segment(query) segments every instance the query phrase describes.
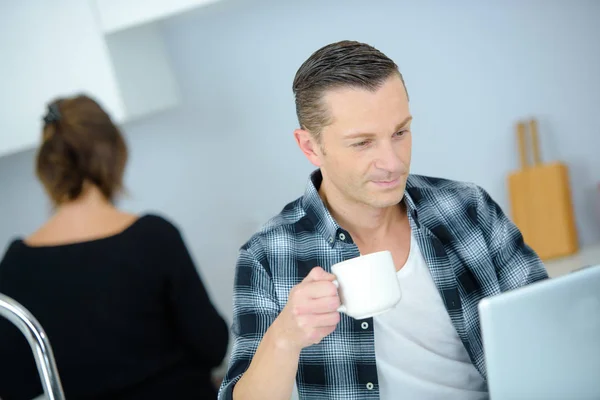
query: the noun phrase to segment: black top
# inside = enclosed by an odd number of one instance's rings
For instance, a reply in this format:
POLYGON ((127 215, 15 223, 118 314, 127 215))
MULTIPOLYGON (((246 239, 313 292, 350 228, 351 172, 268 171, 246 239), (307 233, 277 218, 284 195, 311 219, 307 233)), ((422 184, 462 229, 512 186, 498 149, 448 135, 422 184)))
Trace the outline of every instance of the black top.
MULTIPOLYGON (((105 238, 66 245, 31 247, 19 239, 11 243, 0 265, 0 292, 18 301, 38 319, 49 337, 67 399, 216 399, 216 393, 210 378, 211 369, 220 364, 225 355, 228 342, 228 330, 225 322, 212 305, 178 229, 166 220, 156 215, 145 215, 121 233, 105 238)), ((27 341, 14 325, 0 317, 0 399, 5 400, 30 399, 43 393, 31 348, 27 341)))

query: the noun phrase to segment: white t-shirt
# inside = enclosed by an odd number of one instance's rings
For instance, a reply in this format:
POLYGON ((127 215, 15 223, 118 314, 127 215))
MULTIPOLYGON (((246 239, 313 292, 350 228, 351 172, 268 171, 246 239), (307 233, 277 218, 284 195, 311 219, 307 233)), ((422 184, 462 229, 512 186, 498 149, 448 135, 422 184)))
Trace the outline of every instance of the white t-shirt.
POLYGON ((428 267, 415 240, 412 236, 410 250, 406 264, 397 272, 402 294, 402 298, 395 308, 374 318, 375 349, 381 400, 398 399, 412 399, 477 400, 489 398, 485 382, 470 360, 468 354, 453 325, 433 280, 428 267))

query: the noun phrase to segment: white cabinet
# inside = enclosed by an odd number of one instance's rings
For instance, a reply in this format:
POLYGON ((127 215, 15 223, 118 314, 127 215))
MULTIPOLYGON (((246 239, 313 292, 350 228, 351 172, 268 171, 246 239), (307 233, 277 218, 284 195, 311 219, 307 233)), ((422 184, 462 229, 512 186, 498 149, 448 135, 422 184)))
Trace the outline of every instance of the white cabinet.
POLYGON ((106 33, 111 33, 148 23, 167 18, 194 8, 216 2, 217 0, 95 0, 102 29, 106 33))
POLYGON ((116 75, 124 108, 124 121, 130 121, 157 112, 172 108, 179 104, 180 97, 179 86, 172 70, 169 56, 162 35, 160 26, 156 24, 147 24, 111 34, 106 36, 106 41, 110 54, 114 71, 116 75))
POLYGON ((0 156, 35 147, 39 142, 45 105, 55 97, 86 93, 99 101, 117 123, 122 123, 179 105, 180 97, 178 84, 171 67, 167 49, 163 40, 160 22, 167 18, 218 1, 213 0, 28 0, 4 2, 0 15, 0 156))
POLYGON ((4 1, 0 15, 0 121, 0 156, 33 147, 37 144, 41 135, 41 121, 46 103, 56 96, 84 92, 94 96, 118 121, 123 119, 125 111, 106 43, 97 23, 97 17, 88 1, 76 0, 49 1, 45 0, 4 1))

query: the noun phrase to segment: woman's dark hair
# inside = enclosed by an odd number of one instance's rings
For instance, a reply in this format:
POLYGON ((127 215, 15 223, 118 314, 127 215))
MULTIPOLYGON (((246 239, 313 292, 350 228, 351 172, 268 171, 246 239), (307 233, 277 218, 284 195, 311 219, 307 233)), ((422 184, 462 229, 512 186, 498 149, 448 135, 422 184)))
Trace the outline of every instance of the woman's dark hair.
POLYGON ((85 95, 79 95, 74 97, 57 99, 50 103, 44 121, 42 143, 37 154, 36 173, 54 204, 58 205, 76 199, 81 195, 85 184, 94 184, 109 201, 113 202, 115 196, 122 188, 123 176, 128 154, 126 144, 120 131, 108 115, 97 102, 85 95))

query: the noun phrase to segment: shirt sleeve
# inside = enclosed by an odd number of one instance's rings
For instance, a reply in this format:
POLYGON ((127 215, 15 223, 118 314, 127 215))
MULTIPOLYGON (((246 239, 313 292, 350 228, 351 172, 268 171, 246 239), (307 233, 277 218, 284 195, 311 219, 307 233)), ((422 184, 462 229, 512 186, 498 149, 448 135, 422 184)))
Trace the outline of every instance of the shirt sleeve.
POLYGON ((173 247, 168 257, 174 257, 168 261, 169 268, 167 275, 167 294, 170 308, 174 316, 176 327, 183 338, 207 367, 212 368, 218 366, 223 360, 227 351, 229 336, 227 324, 212 303, 204 285, 181 235, 175 227, 171 235, 173 247))
POLYGON ((506 291, 523 286, 548 278, 548 274, 542 262, 536 253, 524 242, 522 234, 516 226, 505 214, 500 207, 483 188, 478 187, 477 210, 478 221, 488 245, 498 278, 501 290, 506 291))
POLYGON ((248 249, 241 249, 236 266, 233 299, 233 321, 232 330, 233 346, 227 373, 219 391, 219 400, 231 400, 234 386, 248 368, 264 334, 279 314, 280 310, 269 268, 264 260, 264 265, 248 249))

